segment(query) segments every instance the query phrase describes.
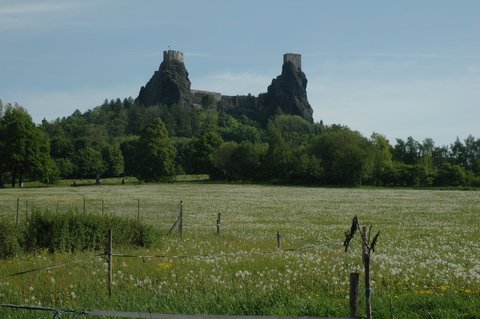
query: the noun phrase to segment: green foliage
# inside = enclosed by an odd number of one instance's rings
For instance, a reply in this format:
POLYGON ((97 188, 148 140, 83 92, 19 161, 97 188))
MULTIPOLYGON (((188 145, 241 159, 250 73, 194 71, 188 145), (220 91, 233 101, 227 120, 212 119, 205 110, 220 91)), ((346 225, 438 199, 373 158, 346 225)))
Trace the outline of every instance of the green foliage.
POLYGON ((71 212, 65 213, 54 213, 48 212, 34 212, 28 217, 25 235, 25 250, 47 249, 51 252, 70 252, 88 250, 97 250, 105 247, 107 229, 112 228, 114 235, 114 244, 147 247, 151 245, 157 235, 151 226, 144 225, 135 220, 124 219, 117 217, 103 216, 92 214, 84 214, 71 212))
POLYGON ((204 174, 215 174, 215 159, 217 151, 220 146, 223 142, 222 138, 217 132, 213 131, 207 131, 197 138, 192 142, 192 161, 191 165, 193 170, 197 173, 204 174))
MULTIPOLYGON (((432 139, 426 138, 420 143, 410 136, 406 140, 398 139, 393 147, 382 134, 374 133, 368 140, 360 134, 340 125, 324 125, 322 121, 313 124, 300 117, 284 114, 280 111, 266 123, 264 117, 253 114, 244 114, 242 110, 217 110, 211 107, 212 97, 206 95, 201 111, 185 104, 144 106, 137 104, 132 98, 107 100, 101 105, 83 113, 77 110, 70 116, 50 122, 43 120, 40 127, 50 138, 50 144, 41 134, 33 133, 27 138, 19 136, 18 141, 32 140, 41 153, 47 152, 49 144, 54 163, 44 156, 33 156, 14 167, 12 157, 19 147, 9 148, 9 139, 0 139, 0 149, 8 156, 0 158, 0 185, 8 178, 15 180, 30 178, 52 181, 58 176, 80 178, 98 176, 141 175, 150 181, 171 180, 172 172, 194 174, 209 174, 214 178, 323 184, 350 185, 362 184, 408 186, 474 186, 480 175, 480 139, 469 136, 464 140, 458 139, 449 146, 436 147, 432 139), (138 139, 141 132, 160 118, 173 144, 168 153, 176 153, 173 163, 158 175, 159 166, 172 162, 159 159, 143 159, 143 151, 138 139), (218 153, 223 142, 235 142, 227 145, 218 153), (240 163, 239 156, 246 156, 244 164, 240 163), (266 154, 262 153, 267 143, 268 147, 266 154), (233 163, 226 163, 227 157, 233 163)), ((22 110, 17 106, 6 104, 2 123, 10 109, 22 110)), ((0 130, 6 131, 6 125, 0 125, 0 130)))
POLYGON ((444 163, 438 170, 438 174, 433 182, 437 186, 468 186, 468 176, 464 168, 454 164, 444 163))
POLYGON ((360 133, 352 131, 347 128, 333 128, 314 139, 311 145, 310 152, 321 160, 325 177, 325 182, 336 184, 344 184, 351 185, 360 184, 369 177, 372 171, 373 165, 370 149, 370 145, 367 139, 363 137, 360 133))
POLYGON ((124 173, 124 159, 121 151, 118 145, 113 145, 111 146, 105 146, 102 151, 102 158, 104 162, 105 168, 105 175, 108 177, 118 177, 124 173))
POLYGON ((222 174, 225 177, 229 180, 254 180, 260 177, 258 172, 260 171, 265 156, 267 152, 268 146, 267 144, 256 144, 246 143, 238 144, 234 142, 226 142, 218 150, 216 157, 215 164, 218 169, 222 174))
POLYGON ((22 234, 21 230, 12 223, 2 218, 0 221, 0 259, 2 259, 13 256, 17 255, 21 250, 21 244, 20 246, 22 240, 21 235, 22 234))
POLYGON ((282 137, 289 146, 293 146, 304 145, 308 143, 310 138, 313 133, 313 125, 309 122, 299 116, 289 115, 278 115, 269 121, 268 125, 274 127, 281 133, 282 137))
POLYGON ((373 133, 370 140, 372 147, 371 149, 372 153, 373 166, 372 173, 370 180, 372 184, 376 185, 380 185, 384 184, 387 177, 388 172, 392 171, 393 165, 392 156, 391 152, 391 148, 388 140, 382 135, 377 133, 373 133))
POLYGON ((175 174, 175 149, 170 139, 164 124, 158 117, 149 125, 143 129, 136 149, 136 166, 135 170, 137 178, 144 181, 165 181, 172 180, 175 174))
POLYGON ((2 136, 2 141, 0 144, 0 172, 4 171, 9 172, 12 178, 12 185, 14 188, 18 177, 19 184, 27 177, 38 178, 36 177, 54 179, 58 174, 55 165, 50 156, 50 142, 48 137, 41 129, 37 128, 28 114, 23 108, 18 106, 14 107, 8 107, 0 121, 0 136, 2 136))
POLYGON ((91 146, 87 146, 84 148, 80 149, 75 153, 74 158, 74 175, 84 178, 94 177, 101 174, 105 171, 105 164, 103 161, 101 152, 91 146))
POLYGON ((54 160, 56 161, 55 162, 59 172, 59 176, 66 177, 64 178, 72 177, 74 172, 74 166, 70 159, 66 158, 58 158, 54 160))
POLYGON ((292 149, 288 147, 283 138, 280 131, 273 126, 269 126, 267 130, 268 151, 266 155, 264 164, 266 173, 269 178, 284 180, 288 179, 290 172, 292 168, 293 160, 293 156, 292 149))

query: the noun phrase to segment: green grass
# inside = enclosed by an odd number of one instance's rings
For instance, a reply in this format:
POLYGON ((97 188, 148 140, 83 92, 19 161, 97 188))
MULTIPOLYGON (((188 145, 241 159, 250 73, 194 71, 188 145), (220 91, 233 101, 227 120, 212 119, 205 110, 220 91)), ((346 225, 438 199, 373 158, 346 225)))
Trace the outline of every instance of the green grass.
MULTIPOLYGON (((140 219, 165 234, 176 220, 179 201, 183 201, 185 230, 182 241, 177 235, 160 239, 158 246, 148 249, 115 248, 120 252, 142 255, 167 255, 169 258, 115 258, 114 297, 107 296, 105 260, 99 257, 89 258, 95 253, 51 254, 41 251, 33 255, 23 255, 0 262, 0 273, 4 275, 49 264, 79 260, 83 262, 60 269, 0 279, 0 303, 31 304, 76 309, 106 309, 174 313, 309 315, 314 316, 348 316, 348 273, 362 270, 359 242, 353 242, 351 250, 347 254, 343 252, 342 241, 354 215, 358 215, 362 224, 372 224, 382 232, 373 259, 373 310, 377 318, 480 318, 480 192, 459 191, 323 188, 282 186, 179 183, 170 184, 32 188, 0 190, 0 212, 4 218, 16 219, 16 200, 20 197, 20 221, 33 210, 70 211, 83 211, 83 200, 87 213, 101 213, 103 199, 104 213, 137 218, 137 206, 140 199, 140 219), (282 235, 284 249, 305 249, 296 251, 275 251, 277 229, 282 235), (215 221, 218 213, 222 214, 221 236, 215 236, 215 221), (178 258, 179 255, 197 256, 193 258, 178 258), (205 255, 218 255, 211 259, 205 255)), ((38 317, 38 313, 0 310, 1 318, 38 317)))

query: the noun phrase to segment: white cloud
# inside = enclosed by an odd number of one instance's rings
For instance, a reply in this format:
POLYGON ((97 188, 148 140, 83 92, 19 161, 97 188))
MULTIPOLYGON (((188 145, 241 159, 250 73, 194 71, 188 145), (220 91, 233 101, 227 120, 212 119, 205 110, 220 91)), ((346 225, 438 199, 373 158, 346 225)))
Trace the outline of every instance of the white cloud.
POLYGON ((48 2, 33 1, 23 2, 13 2, 0 4, 0 30, 7 30, 16 29, 41 25, 41 23, 46 21, 49 16, 63 12, 71 11, 83 7, 87 2, 73 1, 46 1, 48 2))

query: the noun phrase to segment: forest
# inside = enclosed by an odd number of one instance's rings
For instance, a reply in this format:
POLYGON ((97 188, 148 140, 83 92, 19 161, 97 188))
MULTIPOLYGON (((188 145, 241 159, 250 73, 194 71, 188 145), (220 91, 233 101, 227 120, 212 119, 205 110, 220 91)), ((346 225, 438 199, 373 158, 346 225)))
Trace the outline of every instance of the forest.
POLYGON ((21 185, 26 180, 39 180, 47 184, 53 183, 60 178, 97 178, 133 176, 144 182, 172 181, 177 174, 208 174, 212 180, 317 185, 363 185, 409 187, 480 187, 480 140, 471 135, 462 140, 458 137, 449 145, 438 146, 430 137, 418 142, 412 136, 405 139, 397 138, 393 144, 379 132, 366 137, 344 125, 336 124, 311 123, 298 116, 283 114, 280 110, 263 125, 245 116, 234 117, 205 107, 201 109, 179 104, 170 106, 160 105, 147 106, 139 105, 132 98, 105 100, 103 104, 83 113, 77 110, 69 116, 35 124, 26 109, 16 104, 0 103, 0 187, 21 185))

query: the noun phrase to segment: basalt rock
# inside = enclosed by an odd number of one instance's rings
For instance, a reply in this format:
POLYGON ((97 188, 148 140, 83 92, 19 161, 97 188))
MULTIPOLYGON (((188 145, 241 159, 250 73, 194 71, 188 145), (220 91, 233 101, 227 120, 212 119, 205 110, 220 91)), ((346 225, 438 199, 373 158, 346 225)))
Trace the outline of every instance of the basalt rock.
POLYGON ((140 89, 139 95, 137 99, 137 103, 146 106, 158 104, 163 104, 169 106, 176 104, 192 105, 191 83, 188 77, 188 73, 183 62, 183 53, 178 51, 169 50, 163 52, 163 61, 160 66, 146 85, 140 89))
POLYGON ((301 69, 301 56, 298 54, 285 54, 282 68, 282 72, 277 78, 273 79, 271 84, 268 88, 266 93, 260 95, 259 99, 262 106, 262 113, 268 117, 280 111, 285 114, 298 115, 313 123, 313 110, 308 101, 306 91, 307 83, 307 79, 304 73, 301 69))

